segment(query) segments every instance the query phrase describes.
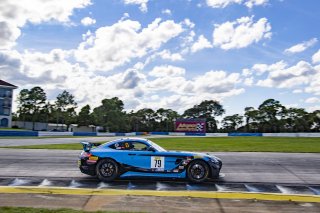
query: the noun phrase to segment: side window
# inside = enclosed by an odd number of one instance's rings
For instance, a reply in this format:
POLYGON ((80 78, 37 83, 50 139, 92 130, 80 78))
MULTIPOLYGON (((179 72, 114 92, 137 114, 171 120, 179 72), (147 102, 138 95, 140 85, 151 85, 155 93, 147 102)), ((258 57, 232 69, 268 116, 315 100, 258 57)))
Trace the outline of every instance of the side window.
POLYGON ((138 151, 146 151, 148 147, 146 144, 139 142, 132 142, 133 148, 133 150, 138 151))
POLYGON ((123 142, 119 142, 115 143, 109 146, 109 148, 119 150, 124 149, 124 145, 123 142))
POLYGON ((118 142, 111 145, 108 147, 110 148, 118 150, 132 150, 133 148, 133 146, 132 142, 128 141, 123 141, 125 142, 118 142))

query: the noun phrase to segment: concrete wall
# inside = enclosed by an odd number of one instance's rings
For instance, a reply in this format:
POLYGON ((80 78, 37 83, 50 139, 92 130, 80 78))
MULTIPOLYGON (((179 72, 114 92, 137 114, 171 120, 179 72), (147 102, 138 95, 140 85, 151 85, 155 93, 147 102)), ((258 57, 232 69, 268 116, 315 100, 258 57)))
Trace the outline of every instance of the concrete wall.
MULTIPOLYGON (((12 126, 18 126, 18 127, 23 129, 32 130, 33 128, 33 123, 31 122, 16 121, 12 121, 12 126)), ((35 130, 41 131, 42 130, 48 130, 48 126, 47 123, 45 123, 35 122, 35 130)))

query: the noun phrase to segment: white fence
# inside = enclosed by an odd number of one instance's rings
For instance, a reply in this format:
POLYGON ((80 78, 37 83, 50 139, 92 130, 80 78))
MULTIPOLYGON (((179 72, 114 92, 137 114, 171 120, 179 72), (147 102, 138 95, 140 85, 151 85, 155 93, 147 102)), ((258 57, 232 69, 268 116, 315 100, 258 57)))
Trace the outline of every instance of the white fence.
POLYGON ((320 137, 320 133, 263 133, 263 137, 320 137))
POLYGON ((39 137, 52 136, 73 136, 73 132, 53 132, 43 131, 39 131, 38 134, 39 137))

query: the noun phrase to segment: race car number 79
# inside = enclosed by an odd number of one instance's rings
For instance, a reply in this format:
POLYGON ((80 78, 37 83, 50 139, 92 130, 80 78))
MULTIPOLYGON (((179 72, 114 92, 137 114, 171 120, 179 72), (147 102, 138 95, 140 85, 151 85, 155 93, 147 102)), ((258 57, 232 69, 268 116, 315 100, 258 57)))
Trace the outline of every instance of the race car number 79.
POLYGON ((151 159, 151 168, 158 169, 164 169, 164 164, 165 160, 164 162, 164 157, 158 157, 152 156, 151 159))

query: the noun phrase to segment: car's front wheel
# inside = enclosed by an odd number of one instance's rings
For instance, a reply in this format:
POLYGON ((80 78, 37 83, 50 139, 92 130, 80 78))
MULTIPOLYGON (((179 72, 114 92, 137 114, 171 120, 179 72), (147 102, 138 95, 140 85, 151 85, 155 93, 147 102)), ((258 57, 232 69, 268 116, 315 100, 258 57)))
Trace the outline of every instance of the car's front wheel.
POLYGON ((110 159, 104 159, 99 161, 96 167, 96 172, 97 176, 101 181, 108 182, 112 181, 116 178, 118 177, 119 169, 118 165, 114 160, 110 159))
POLYGON ((187 176, 189 180, 193 182, 197 182, 199 183, 204 181, 208 178, 209 174, 209 168, 207 164, 203 161, 199 160, 195 160, 190 163, 187 170, 187 176))

